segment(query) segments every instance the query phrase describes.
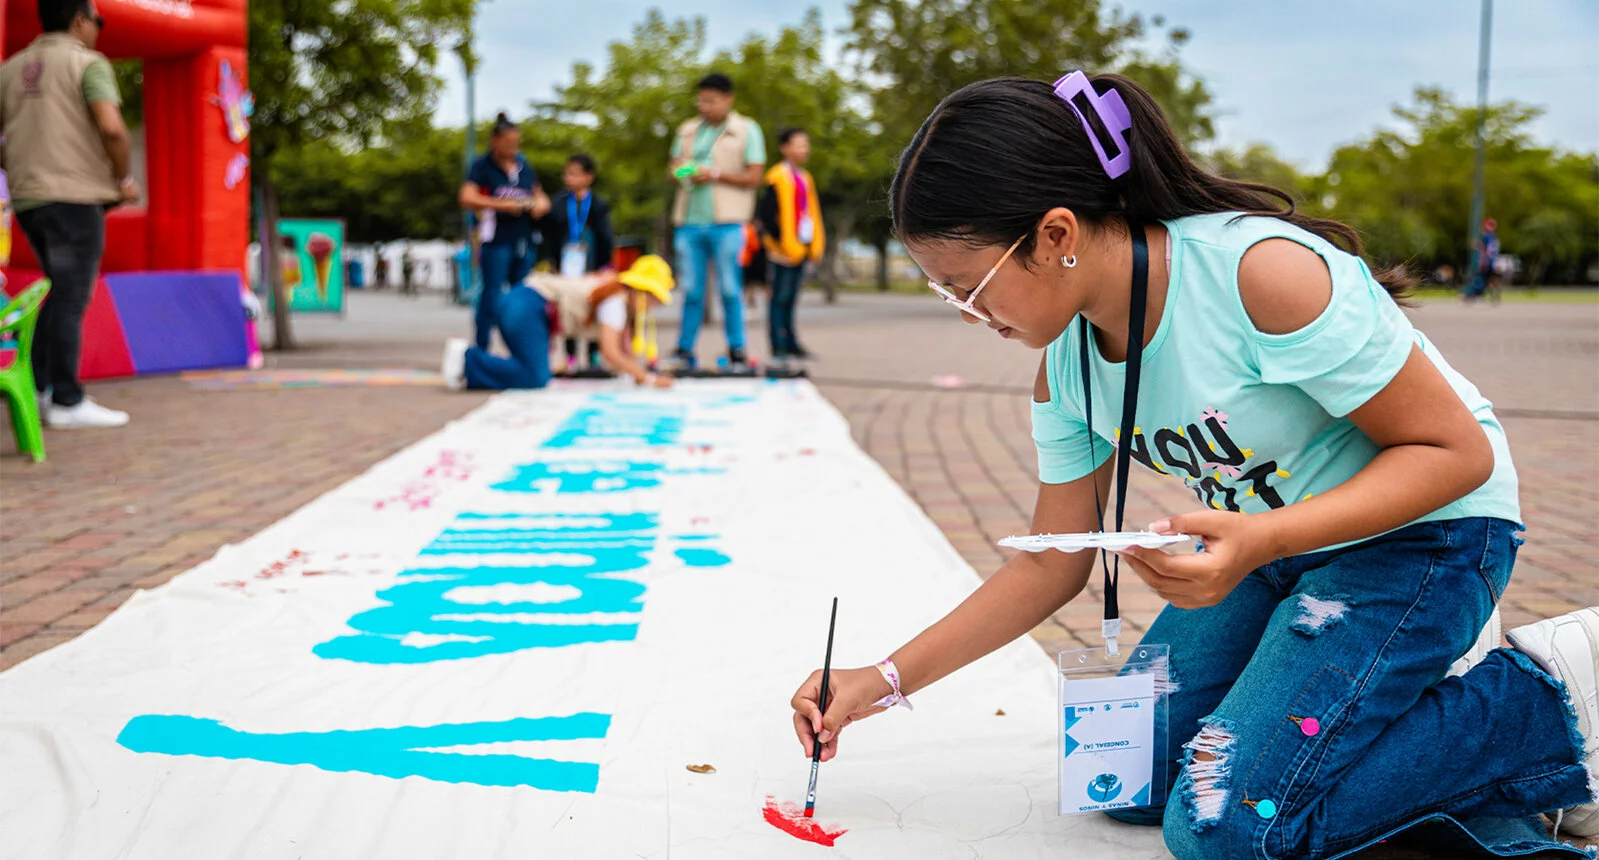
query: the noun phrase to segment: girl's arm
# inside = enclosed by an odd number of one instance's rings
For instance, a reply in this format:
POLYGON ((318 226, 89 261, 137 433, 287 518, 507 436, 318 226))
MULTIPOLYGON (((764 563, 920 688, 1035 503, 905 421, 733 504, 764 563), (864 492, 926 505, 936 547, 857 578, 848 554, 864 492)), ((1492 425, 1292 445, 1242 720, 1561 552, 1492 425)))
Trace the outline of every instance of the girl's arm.
POLYGON ((623 347, 623 333, 603 324, 599 326, 601 355, 607 367, 615 371, 632 377, 636 384, 647 384, 653 382, 659 387, 670 387, 671 377, 652 374, 640 365, 628 350, 623 347))
MULTIPOLYGON (((954 610, 889 656, 901 673, 901 692, 907 695, 932 683, 1032 630, 1082 591, 1096 564, 1097 552, 1064 553, 1051 551, 1039 553, 1017 553, 954 610)), ((1101 508, 1106 502, 1114 460, 1110 459, 1093 474, 1067 484, 1041 484, 1030 533, 1078 533, 1098 530, 1092 493, 1094 481, 1100 484, 1101 508)))
MULTIPOLYGON (((890 655, 901 675, 900 691, 907 694, 924 687, 1030 631, 1081 591, 1096 563, 1096 553, 1020 553, 1007 562, 954 610, 890 655)), ((813 740, 821 734, 824 762, 837 754, 837 733, 850 722, 882 711, 871 705, 892 690, 875 667, 831 671, 826 716, 819 712, 820 671, 814 672, 792 699, 795 728, 805 755, 811 755, 813 740)), ((1097 530, 1094 494, 1097 488, 1102 508, 1106 502, 1114 463, 1112 457, 1092 474, 1067 484, 1041 484, 1032 524, 1033 532, 1071 533, 1097 530)))
MULTIPOLYGON (((1326 492, 1268 512, 1249 515, 1207 510, 1170 518, 1150 527, 1157 531, 1189 533, 1204 537, 1205 553, 1172 557, 1158 550, 1130 549, 1125 555, 1134 560, 1134 568, 1163 597, 1183 609, 1217 604, 1248 572, 1275 559, 1307 552, 1329 545, 1368 538, 1402 526, 1469 494, 1490 478, 1495 457, 1484 430, 1435 365, 1415 346, 1400 371, 1381 391, 1348 416, 1382 450, 1370 463, 1342 484, 1326 492)), ((1240 292, 1249 315, 1260 332, 1288 334, 1309 325, 1325 310, 1332 297, 1331 277, 1319 255, 1287 240, 1267 240, 1246 253, 1239 271, 1240 292)))

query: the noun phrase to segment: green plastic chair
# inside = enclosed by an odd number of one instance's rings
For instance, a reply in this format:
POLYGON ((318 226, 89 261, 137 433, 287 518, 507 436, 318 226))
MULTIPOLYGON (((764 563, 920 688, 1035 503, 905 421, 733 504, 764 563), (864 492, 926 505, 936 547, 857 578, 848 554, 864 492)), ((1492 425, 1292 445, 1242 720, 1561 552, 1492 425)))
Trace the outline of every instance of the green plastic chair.
POLYGON ((16 345, 17 355, 10 367, 0 371, 0 392, 8 401, 18 450, 38 462, 45 460, 42 426, 31 358, 31 347, 38 314, 44 298, 50 287, 50 280, 42 279, 19 294, 0 312, 0 337, 16 345))

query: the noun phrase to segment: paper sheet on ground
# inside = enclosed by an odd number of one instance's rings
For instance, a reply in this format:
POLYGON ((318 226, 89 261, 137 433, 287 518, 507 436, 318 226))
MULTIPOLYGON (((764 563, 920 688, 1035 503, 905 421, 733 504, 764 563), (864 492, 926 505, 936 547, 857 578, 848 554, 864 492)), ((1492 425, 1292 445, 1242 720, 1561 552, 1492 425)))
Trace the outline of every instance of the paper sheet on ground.
POLYGON ((1056 676, 1048 655, 1020 640, 919 695, 915 713, 895 710, 851 727, 819 781, 818 821, 847 830, 832 849, 797 841, 762 820, 764 799, 801 800, 810 765, 791 732, 788 696, 822 657, 830 598, 841 598, 834 666, 869 665, 953 605, 979 581, 926 517, 852 441, 846 424, 807 382, 691 383, 661 394, 582 386, 503 396, 158 590, 140 593, 94 630, 0 675, 0 856, 23 858, 715 858, 1164 857, 1158 831, 1056 812, 1056 676))

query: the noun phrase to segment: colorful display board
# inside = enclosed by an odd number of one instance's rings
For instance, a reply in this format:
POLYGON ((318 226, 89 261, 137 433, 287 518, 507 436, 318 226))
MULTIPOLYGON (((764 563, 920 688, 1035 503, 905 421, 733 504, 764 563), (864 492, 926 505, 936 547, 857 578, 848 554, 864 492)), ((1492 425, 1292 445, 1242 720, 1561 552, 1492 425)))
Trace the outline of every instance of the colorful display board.
POLYGON ((1053 662, 1030 640, 1017 641, 914 696, 915 711, 896 709, 849 727, 838 758, 821 766, 815 819, 797 817, 811 765, 792 732, 789 695, 823 657, 830 601, 840 599, 833 667, 868 666, 968 594, 980 581, 928 518, 852 440, 846 423, 806 381, 684 382, 670 392, 559 384, 545 391, 506 394, 265 530, 157 589, 139 593, 93 630, 0 674, 0 830, 12 855, 38 860, 89 857, 439 860, 443 858, 873 858, 1166 857, 1159 830, 1056 813, 1057 705, 1053 662))
POLYGON ((327 313, 343 313, 345 302, 344 239, 346 226, 342 220, 283 219, 279 221, 281 244, 276 257, 282 275, 282 289, 291 296, 290 307, 294 312, 327 313))

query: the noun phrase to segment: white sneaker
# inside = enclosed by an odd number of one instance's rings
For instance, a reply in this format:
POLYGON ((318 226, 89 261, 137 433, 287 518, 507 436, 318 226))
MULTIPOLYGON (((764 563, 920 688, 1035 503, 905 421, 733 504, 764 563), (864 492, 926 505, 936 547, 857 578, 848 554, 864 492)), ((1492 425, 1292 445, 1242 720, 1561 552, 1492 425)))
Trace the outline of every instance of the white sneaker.
POLYGON ((45 424, 54 429, 84 429, 121 427, 128 423, 130 417, 127 413, 106 408, 86 396, 81 402, 71 407, 63 407, 52 403, 45 414, 45 424))
POLYGON ((1473 646, 1463 655, 1454 662, 1447 674, 1450 677, 1462 675, 1485 658, 1490 651, 1500 646, 1502 624, 1499 610, 1496 606, 1473 646))
MULTIPOLYGON (((1578 730, 1585 740, 1583 761, 1588 770, 1590 791, 1599 788, 1599 716, 1599 607, 1589 607, 1512 630, 1508 635, 1511 645, 1565 685, 1571 707, 1576 713, 1578 730)), ((1576 836, 1589 837, 1599 835, 1599 802, 1592 801, 1563 810, 1559 827, 1576 836)))
POLYGON ((468 340, 461 338, 450 338, 445 342, 441 368, 441 374, 446 388, 450 390, 463 390, 466 384, 465 373, 465 356, 471 344, 468 340))

